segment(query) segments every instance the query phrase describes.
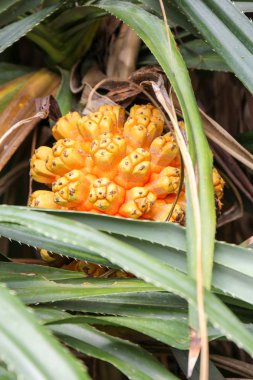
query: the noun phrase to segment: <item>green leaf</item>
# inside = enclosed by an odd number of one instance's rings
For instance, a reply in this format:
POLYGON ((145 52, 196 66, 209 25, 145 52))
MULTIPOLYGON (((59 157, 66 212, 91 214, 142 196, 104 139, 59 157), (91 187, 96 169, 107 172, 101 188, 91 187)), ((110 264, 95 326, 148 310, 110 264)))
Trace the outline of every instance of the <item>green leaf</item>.
POLYGON ((90 379, 83 366, 69 353, 38 323, 34 317, 11 292, 4 287, 0 285, 0 296, 1 300, 0 317, 0 346, 1 356, 8 365, 17 375, 29 379, 40 379, 55 380, 61 378, 80 380, 90 379), (41 361, 42 353, 46 353, 41 361))
MULTIPOLYGON (((178 27, 185 29, 181 32, 176 28, 175 38, 177 41, 179 49, 188 68, 191 68, 203 70, 230 71, 230 69, 219 55, 213 51, 212 47, 204 41, 199 38, 199 32, 188 19, 187 15, 183 14, 176 3, 171 1, 164 4, 167 16, 168 22, 171 28, 178 27), (187 42, 181 39, 181 36, 187 35, 187 42), (189 41, 190 35, 193 39, 189 41), (198 39, 194 38, 198 36, 198 39)), ((159 2, 152 0, 146 0, 141 2, 144 9, 152 13, 154 13, 162 19, 161 8, 159 2)), ((140 65, 152 65, 157 64, 157 60, 150 52, 142 56, 138 63, 140 65)))
POLYGON ((57 281, 61 281, 65 279, 80 278, 84 279, 84 274, 80 272, 74 272, 62 269, 52 267, 33 264, 27 264, 11 262, 12 263, 7 263, 1 262, 0 269, 0 283, 1 281, 2 275, 5 276, 9 274, 13 274, 16 275, 21 274, 30 276, 39 275, 45 279, 50 280, 57 281))
POLYGON ((70 75, 69 71, 61 69, 60 68, 61 75, 62 77, 61 82, 56 98, 58 102, 62 115, 64 115, 71 111, 73 98, 69 85, 70 79, 70 75))
MULTIPOLYGON (((85 251, 85 247, 96 252, 100 255, 119 265, 125 270, 130 272, 150 283, 181 296, 190 302, 193 307, 197 308, 195 283, 191 278, 163 264, 154 257, 147 253, 128 244, 121 242, 116 239, 82 224, 77 222, 43 213, 29 210, 25 212, 22 208, 11 206, 0 206, 0 222, 8 222, 25 225, 31 230, 51 238, 55 241, 62 241, 76 247, 80 252, 85 251)), ((214 295, 205 289, 205 308, 207 316, 210 322, 224 334, 252 355, 253 353, 253 338, 232 312, 214 295)), ((53 287, 48 287, 49 292, 53 287)))
MULTIPOLYGON (((171 2, 173 3, 168 4, 167 2, 164 2, 164 6, 169 23, 170 27, 180 26, 182 28, 196 35, 197 33, 197 29, 192 25, 184 14, 178 8, 176 4, 176 3, 171 2)), ((158 16, 162 19, 162 14, 160 5, 158 1, 150 0, 141 0, 139 1, 142 5, 143 9, 158 16)))
MULTIPOLYGON (((103 316, 99 317, 79 315, 75 313, 75 316, 72 315, 57 309, 49 309, 49 307, 35 307, 34 310, 38 319, 47 324, 57 323, 80 324, 91 324, 97 326, 106 326, 109 328, 104 330, 110 332, 110 326, 121 326, 137 331, 164 343, 180 349, 187 349, 189 344, 189 332, 187 318, 187 304, 184 311, 173 311, 167 310, 165 318, 157 320, 157 315, 153 316, 133 317, 120 317, 104 316, 106 314, 106 310, 103 311, 103 316)), ((210 340, 220 336, 220 334, 212 328, 209 331, 209 338, 210 340)), ((142 294, 142 301, 149 297, 149 293, 142 294)), ((135 305, 135 309, 141 309, 143 305, 135 305)), ((63 302, 64 309, 68 309, 67 303, 63 302)), ((126 298, 123 295, 122 304, 126 298)), ((77 299, 76 304, 80 303, 77 299)), ((155 294, 159 296, 159 292, 155 294)))
POLYGON ((32 72, 33 69, 29 67, 5 62, 0 62, 0 85, 1 85, 12 80, 17 78, 21 76, 29 73, 32 72))
POLYGON ((1 276, 3 281, 9 288, 14 290, 23 302, 29 304, 34 304, 64 300, 87 298, 98 296, 116 294, 136 292, 158 291, 162 289, 157 288, 152 285, 136 279, 104 279, 96 279, 84 278, 83 283, 79 285, 65 284, 61 284, 46 280, 41 277, 34 276, 30 278, 26 275, 19 275, 11 276, 7 274, 5 277, 1 276))
POLYGON ((54 309, 49 307, 35 307, 34 306, 33 311, 37 319, 42 323, 47 323, 58 322, 58 321, 67 319, 67 318, 71 315, 66 312, 61 310, 54 309))
MULTIPOLYGON (((216 242, 216 247, 214 259, 214 263, 218 266, 215 268, 224 267, 248 276, 253 278, 253 250, 234 245, 221 242, 216 242)), ((185 264, 186 256, 186 251, 178 250, 169 246, 161 244, 153 243, 135 238, 111 234, 124 242, 127 242, 136 247, 142 249, 151 254, 155 253, 157 258, 161 261, 182 271, 186 271, 186 262, 185 264)), ((168 228, 168 235, 170 232, 170 228, 168 228)))
MULTIPOLYGON (((163 237, 176 236, 175 231, 175 227, 184 234, 184 229, 169 223, 160 223, 161 231, 164 235, 155 229, 158 223, 143 221, 128 220, 126 225, 124 219, 108 217, 79 213, 80 221, 82 220, 87 222, 95 220, 102 220, 101 224, 97 223, 93 224, 104 229, 103 219, 108 225, 109 231, 118 229, 122 220, 122 230, 127 237, 118 235, 113 235, 123 241, 154 256, 162 263, 185 273, 186 271, 186 259, 185 252, 176 250, 171 248, 163 237), (155 240, 161 237, 162 244, 151 243, 145 240, 129 237, 133 232, 141 238, 143 236, 144 238, 152 236, 155 240), (150 232, 153 226, 153 237, 150 232)), ((253 303, 253 297, 250 291, 253 274, 253 251, 237 246, 217 242, 216 245, 214 271, 212 284, 216 292, 230 295, 246 302, 253 303)), ((105 261, 92 253, 81 252, 76 249, 75 251, 65 249, 66 254, 78 258, 81 254, 84 259, 94 261, 108 266, 112 266, 109 261, 105 261)), ((19 228, 16 224, 14 229, 9 229, 12 233, 8 235, 25 242, 24 236, 18 236, 19 228)), ((39 239, 36 244, 44 247, 43 242, 38 233, 26 231, 26 236, 31 236, 35 239, 39 239)), ((67 243, 61 242, 61 245, 53 243, 56 248, 55 252, 60 252, 64 253, 64 248, 67 243)), ((5 229, 1 226, 0 231, 7 233, 5 229)), ((182 244, 184 235, 179 239, 182 244)), ((64 213, 64 215, 70 216, 72 213, 64 213)), ((36 272, 36 268, 32 270, 30 267, 30 271, 36 272)), ((47 241, 53 241, 48 236, 47 241)), ((16 273, 20 270, 15 267, 16 273)), ((81 278, 78 275, 72 276, 74 277, 81 278)), ((65 276, 67 281, 69 276, 65 276)), ((47 277, 46 271, 44 274, 47 277)))
POLYGON ((244 13, 239 11, 237 7, 231 1, 227 0, 222 2, 217 0, 206 0, 205 2, 210 9, 211 9, 214 14, 216 14, 223 23, 225 25, 231 30, 233 31, 233 33, 243 44, 253 54, 253 41, 252 36, 253 28, 252 24, 249 20, 244 14, 244 13))
POLYGON ((64 323, 81 324, 86 323, 96 325, 107 325, 107 324, 125 327, 142 333, 168 345, 180 349, 188 349, 189 345, 189 331, 187 314, 179 315, 181 314, 173 315, 169 319, 164 320, 153 318, 131 317, 130 316, 124 317, 113 317, 109 316, 95 317, 73 317, 68 320, 61 322, 64 323))
POLYGON ((59 2, 58 4, 53 5, 31 15, 19 21, 13 23, 5 27, 0 30, 0 53, 4 51, 5 49, 24 36, 47 17, 59 8, 59 2))
POLYGON ((15 380, 18 378, 13 373, 9 371, 5 368, 1 366, 0 367, 0 379, 3 380, 15 380))
POLYGON ((253 12, 253 5, 252 1, 235 1, 235 4, 234 5, 241 11, 246 13, 250 13, 253 12))
POLYGON ((178 380, 178 378, 173 375, 168 371, 149 353, 137 345, 119 338, 113 337, 90 326, 84 324, 80 325, 68 324, 57 324, 48 326, 51 330, 59 336, 64 343, 79 351, 91 356, 111 363, 131 379, 136 380, 178 380))
POLYGON ((196 0, 178 0, 177 5, 181 8, 191 21, 198 29, 202 35, 222 58, 250 92, 253 93, 253 78, 251 70, 253 63, 253 48, 252 37, 253 27, 249 20, 228 0, 221 2, 217 0, 208 1, 196 0))
MULTIPOLYGON (((7 223, 1 224, 1 234, 8 237, 8 238, 17 240, 31 246, 43 248, 51 252, 58 253, 66 256, 75 257, 80 257, 80 252, 76 247, 72 247, 67 243, 62 242, 60 246, 54 242, 51 238, 41 236, 41 234, 35 232, 31 233, 28 229, 18 225, 16 225, 14 230, 12 225, 7 223)), ((87 252, 86 253, 82 252, 82 256, 83 260, 89 261, 103 265, 108 266, 115 266, 106 259, 102 258, 98 255, 87 252)))
MULTIPOLYGON (((186 229, 174 223, 166 222, 167 223, 156 222, 145 220, 136 220, 100 214, 100 215, 88 212, 81 212, 57 210, 34 209, 22 207, 22 211, 41 212, 57 216, 60 216, 86 224, 96 229, 120 236, 121 235, 128 237, 132 237, 164 245, 165 246, 171 247, 177 250, 181 250, 186 251, 186 229)), ((13 210, 18 209, 13 206, 13 210)))
MULTIPOLYGON (((228 246, 226 252, 228 255, 227 261, 222 255, 222 254, 215 256, 212 285, 216 292, 230 295, 230 296, 238 298, 250 303, 253 303, 253 296, 250 291, 253 278, 253 274, 252 265, 253 255, 246 249, 241 257, 239 253, 237 255, 233 255, 234 251, 229 251, 228 246), (244 256, 246 261, 241 266, 244 256)), ((185 273, 187 272, 186 257, 184 252, 175 250, 156 244, 152 244, 132 238, 126 238, 122 237, 121 240, 122 240, 136 247, 136 248, 141 249, 153 256, 155 253, 155 257, 161 262, 173 268, 185 273)))
POLYGON ((7 10, 9 8, 16 3, 17 3, 21 0, 1 0, 0 9, 0 14, 7 10))
POLYGON ((30 39, 43 49, 53 62, 58 65, 69 70, 88 50, 92 43, 100 24, 100 19, 105 13, 93 7, 71 7, 70 9, 64 10, 54 19, 45 25, 39 25, 30 32, 26 37, 30 39))
MULTIPOLYGON (((166 319, 173 315, 183 314, 183 313, 187 314, 187 303, 182 298, 166 292, 155 292, 149 291, 149 292, 114 295, 98 296, 90 298, 84 298, 77 300, 71 300, 54 302, 54 307, 61 309, 73 311, 88 312, 99 314, 106 314, 126 316, 132 316, 149 318, 166 319)), ((45 306, 49 308, 49 304, 45 306)))
MULTIPOLYGON (((63 216, 72 220, 75 220, 95 228, 109 233, 124 241, 127 239, 132 244, 143 244, 146 250, 151 246, 144 241, 158 244, 164 247, 171 248, 176 251, 181 251, 186 252, 186 229, 180 226, 169 222, 165 223, 138 220, 134 220, 82 212, 63 211, 53 210, 45 210, 50 214, 63 216), (130 238, 137 238, 135 239, 128 239, 130 238)), ((240 272, 246 275, 253 276, 253 249, 243 247, 219 241, 215 241, 215 254, 214 259, 215 263, 222 265, 226 267, 240 272)), ((160 251, 164 251, 164 257, 167 256, 165 248, 155 246, 154 249, 158 248, 158 255, 160 251)))
POLYGON ((181 43, 179 46, 182 56, 185 61, 188 68, 217 71, 230 71, 230 69, 219 55, 215 53, 209 45, 202 40, 196 39, 185 43, 181 43))
MULTIPOLYGON (((30 12, 39 5, 41 4, 41 0, 18 0, 20 1, 15 1, 15 4, 14 4, 3 12, 0 16, 0 27, 11 23, 17 20, 17 18, 21 18, 25 13, 29 11, 30 12)), ((9 2, 13 4, 13 1, 9 2)))
MULTIPOLYGON (((62 314, 59 314, 58 323, 85 324, 112 326, 122 326, 137 331, 153 338, 170 346, 180 349, 187 349, 189 345, 189 334, 187 309, 183 313, 168 313, 166 319, 158 319, 155 317, 134 317, 129 316, 125 317, 105 316, 89 316, 77 315, 73 316, 70 314, 65 316, 65 320, 62 314)), ((50 310, 43 313, 43 308, 39 307, 39 317, 46 318, 45 322, 50 324, 56 322, 57 322, 57 314, 55 310, 51 313, 50 310)), ((210 332, 210 339, 216 338, 221 335, 211 329, 210 332)))
MULTIPOLYGON (((226 64, 222 58, 218 54, 214 52, 210 46, 202 40, 198 39, 194 39, 188 42, 178 42, 178 46, 185 62, 188 68, 193 69, 201 70, 222 71, 230 71, 230 68, 226 64)), ((138 61, 138 66, 149 65, 157 65, 157 61, 153 55, 149 51, 142 53, 138 61)))

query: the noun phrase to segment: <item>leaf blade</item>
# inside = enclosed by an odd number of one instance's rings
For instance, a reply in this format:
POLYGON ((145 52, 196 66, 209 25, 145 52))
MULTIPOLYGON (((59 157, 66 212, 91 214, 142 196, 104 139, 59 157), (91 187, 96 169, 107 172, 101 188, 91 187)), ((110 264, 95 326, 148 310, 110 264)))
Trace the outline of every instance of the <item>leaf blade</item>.
POLYGON ((59 379, 59 376, 68 376, 68 379, 79 380, 84 379, 90 379, 87 373, 78 361, 63 349, 55 339, 52 338, 42 326, 40 326, 32 314, 28 312, 18 299, 11 294, 12 293, 0 284, 1 305, 0 312, 0 341, 1 355, 4 355, 5 359, 12 368, 14 368, 17 374, 21 374, 27 378, 39 379, 46 378, 49 380, 54 380, 59 379), (47 356, 41 363, 41 352, 47 352, 47 356), (57 372, 55 369, 58 363, 57 372))
POLYGON ((55 11, 59 8, 59 4, 57 3, 38 12, 29 16, 19 21, 17 21, 5 27, 0 30, 0 53, 2 52, 11 45, 30 31, 38 24, 55 11))
POLYGON ((76 349, 91 356, 110 362, 124 373, 130 378, 136 380, 151 380, 155 379, 160 380, 178 380, 178 378, 173 375, 164 368, 160 364, 153 356, 138 346, 122 339, 113 337, 98 330, 93 327, 84 324, 80 325, 62 324, 57 325, 50 325, 51 330, 58 334, 64 342, 76 349))
MULTIPOLYGON (((0 206, 0 221, 7 222, 17 223, 25 225, 39 233, 60 241, 63 240, 67 243, 75 245, 81 252, 85 246, 94 250, 100 255, 119 265, 125 270, 132 273, 150 283, 181 296, 189 301, 195 309, 197 307, 195 283, 192 279, 181 273, 159 262, 156 258, 141 250, 124 243, 80 223, 38 212, 30 211, 23 212, 22 208, 10 206, 0 206)), ((216 326, 219 330, 252 355, 253 353, 253 338, 244 327, 233 313, 215 296, 207 290, 205 290, 205 309, 210 322, 216 326)))

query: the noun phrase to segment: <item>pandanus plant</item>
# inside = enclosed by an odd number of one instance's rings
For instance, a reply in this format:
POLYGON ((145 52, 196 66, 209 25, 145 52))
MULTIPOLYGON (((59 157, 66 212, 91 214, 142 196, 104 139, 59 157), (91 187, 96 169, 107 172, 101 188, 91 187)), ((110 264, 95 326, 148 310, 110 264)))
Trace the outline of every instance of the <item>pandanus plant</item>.
MULTIPOLYGON (((65 378, 78 380, 90 378, 78 361, 47 333, 48 329, 76 351, 110 362, 131 379, 175 379, 174 375, 170 373, 146 351, 128 341, 110 334, 115 325, 126 326, 172 347, 190 350, 190 366, 192 370, 201 346, 203 352, 200 379, 208 379, 208 361, 207 340, 225 336, 253 355, 253 338, 250 329, 253 299, 249 291, 252 280, 252 249, 215 242, 215 217, 213 197, 213 185, 215 190, 216 208, 220 210, 224 183, 217 170, 213 168, 190 82, 180 50, 188 67, 224 70, 231 69, 252 93, 253 89, 251 70, 252 62, 252 26, 248 19, 230 2, 180 0, 163 2, 174 37, 166 30, 159 1, 103 0, 64 2, 55 0, 48 2, 35 1, 32 11, 30 1, 4 1, 0 11, 2 25, 0 43, 0 52, 32 30, 27 36, 49 55, 50 61, 69 69, 89 48, 100 22, 98 18, 106 11, 113 14, 135 30, 152 53, 138 64, 158 62, 166 74, 176 94, 186 125, 179 121, 180 129, 185 128, 197 180, 194 193, 199 194, 200 224, 193 217, 196 208, 191 210, 189 183, 185 184, 175 131, 164 119, 160 111, 149 105, 134 106, 126 122, 123 108, 105 105, 96 112, 83 117, 75 112, 63 116, 53 128, 53 135, 57 141, 53 148, 39 147, 32 158, 31 173, 34 180, 46 185, 49 189, 35 191, 30 198, 30 207, 44 208, 44 212, 16 206, 0 206, 0 231, 2 235, 36 247, 43 247, 42 256, 49 259, 50 251, 81 260, 68 264, 68 269, 81 270, 82 274, 43 266, 0 262, 0 281, 18 293, 16 297, 1 286, 0 331, 0 355, 9 366, 9 370, 0 361, 0 376, 14 368, 17 376, 52 379, 65 378), (183 225, 187 194, 187 215, 186 230, 174 223, 158 223, 169 220, 183 225), (37 318, 28 313, 17 297, 32 306, 37 318), (138 277, 119 280, 105 279, 110 271, 107 267, 113 268, 113 277, 138 277), (202 266, 198 259, 196 245, 202 241, 202 266), (204 332, 205 316, 215 329, 204 332), (50 17, 38 28, 34 28, 54 11, 57 19, 50 17), (107 333, 94 328, 99 324, 108 326, 107 333), (41 365, 41 351, 47 352, 41 365), (178 295, 189 302, 189 312, 186 304, 178 295), (205 294, 201 302, 199 289, 205 294), (202 315, 195 315, 202 307, 202 315), (235 311, 241 322, 230 311, 235 311), (46 326, 40 326, 41 320, 46 326)), ((237 153, 229 153, 252 169, 252 156, 237 145, 237 153)), ((31 116, 31 107, 27 107, 29 113, 19 117, 15 107, 10 106, 17 120, 1 125, 4 131, 22 118, 31 116)), ((186 356, 172 348, 173 353, 185 372, 186 356)), ((224 378, 210 361, 209 379, 224 378)), ((31 98, 48 95, 39 85, 39 90, 31 98)), ((64 102, 63 115, 72 109, 69 102, 64 102)), ((3 146, 5 161, 10 158, 11 152, 3 146)), ((53 87, 58 87, 58 76, 49 81, 53 87)), ((225 146, 224 138, 216 138, 217 145, 225 146)), ((250 4, 238 2, 242 8, 250 4)), ((27 126, 17 131, 28 131, 27 126)), ((2 153, 0 165, 4 166, 2 153)), ((99 58, 107 55, 100 52, 99 58)), ((203 121, 211 120, 206 115, 203 121)))

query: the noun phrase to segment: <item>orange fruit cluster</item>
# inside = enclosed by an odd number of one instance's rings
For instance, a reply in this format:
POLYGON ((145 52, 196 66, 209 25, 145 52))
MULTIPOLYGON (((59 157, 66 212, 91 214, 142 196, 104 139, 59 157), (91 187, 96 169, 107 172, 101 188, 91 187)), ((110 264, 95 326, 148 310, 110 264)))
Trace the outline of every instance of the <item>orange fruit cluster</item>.
MULTIPOLYGON (((128 218, 166 221, 169 214, 172 222, 183 223, 185 214, 185 195, 183 186, 172 213, 172 206, 178 194, 181 176, 179 151, 174 134, 170 132, 163 134, 164 128, 164 119, 161 111, 150 104, 145 105, 136 105, 131 108, 129 117, 125 119, 125 110, 119 106, 104 105, 96 112, 82 117, 76 112, 69 113, 58 120, 52 131, 54 137, 57 141, 52 148, 45 146, 39 147, 32 156, 31 163, 31 176, 35 181, 46 184, 51 187, 50 191, 41 190, 33 192, 28 203, 32 207, 63 209, 94 212, 128 218)), ((224 182, 215 168, 213 174, 213 180, 218 206, 221 207, 221 200, 223 193, 224 182)))

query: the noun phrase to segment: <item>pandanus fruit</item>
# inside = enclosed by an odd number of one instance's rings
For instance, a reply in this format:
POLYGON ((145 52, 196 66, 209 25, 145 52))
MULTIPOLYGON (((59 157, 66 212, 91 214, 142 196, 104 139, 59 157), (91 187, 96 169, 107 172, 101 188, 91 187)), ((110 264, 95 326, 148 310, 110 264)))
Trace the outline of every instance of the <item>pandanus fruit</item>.
MULTIPOLYGON (((162 112, 150 104, 144 105, 135 105, 131 108, 129 117, 125 120, 125 112, 122 107, 105 105, 100 107, 98 111, 82 117, 76 111, 61 117, 52 129, 53 136, 57 141, 52 148, 45 146, 39 147, 32 156, 31 163, 31 176, 36 181, 47 185, 52 189, 35 191, 30 198, 30 207, 64 209, 93 212, 129 218, 162 221, 168 220, 183 224, 185 212, 185 197, 183 179, 181 179, 180 154, 173 132, 163 133, 165 125, 162 112)), ((221 209, 224 183, 216 168, 213 172, 213 180, 217 207, 221 209)))

